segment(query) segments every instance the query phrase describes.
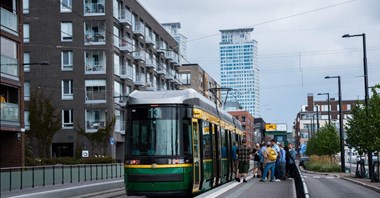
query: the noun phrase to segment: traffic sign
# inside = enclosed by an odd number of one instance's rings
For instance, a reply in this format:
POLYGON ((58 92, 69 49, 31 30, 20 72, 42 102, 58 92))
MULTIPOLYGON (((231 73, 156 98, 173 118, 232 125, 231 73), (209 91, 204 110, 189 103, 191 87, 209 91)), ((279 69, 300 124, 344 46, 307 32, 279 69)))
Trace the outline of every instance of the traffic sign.
POLYGON ((82 150, 82 157, 89 157, 89 151, 87 150, 82 150))

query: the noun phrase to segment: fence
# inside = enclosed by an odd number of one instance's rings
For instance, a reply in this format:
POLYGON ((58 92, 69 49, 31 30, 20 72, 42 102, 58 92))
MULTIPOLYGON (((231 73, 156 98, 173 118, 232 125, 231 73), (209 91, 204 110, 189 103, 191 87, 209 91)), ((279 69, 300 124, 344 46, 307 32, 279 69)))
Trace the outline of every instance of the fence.
POLYGON ((124 173, 123 163, 114 163, 112 164, 90 164, 68 165, 37 166, 31 167, 23 167, 1 168, 1 191, 9 191, 31 187, 32 188, 39 186, 53 185, 60 184, 90 181, 95 180, 99 180, 115 178, 122 177, 124 173))

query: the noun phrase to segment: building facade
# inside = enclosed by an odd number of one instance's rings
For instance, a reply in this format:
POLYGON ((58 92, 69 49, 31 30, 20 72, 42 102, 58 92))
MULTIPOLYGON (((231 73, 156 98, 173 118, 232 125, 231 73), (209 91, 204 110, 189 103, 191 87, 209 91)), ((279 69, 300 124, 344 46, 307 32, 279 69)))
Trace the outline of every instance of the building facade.
MULTIPOLYGON (((251 38, 250 34, 253 30, 253 28, 243 28, 239 29, 221 30, 221 41, 219 46, 220 52, 221 87, 225 88, 229 88, 233 89, 229 92, 228 101, 238 101, 244 108, 246 110, 256 117, 260 117, 260 96, 259 79, 258 56, 258 51, 257 42, 251 38)), ((222 91, 222 98, 226 98, 227 94, 227 91, 222 91)))
MULTIPOLYGON (((295 138, 296 148, 306 143, 319 129, 330 122, 332 124, 336 127, 339 133, 339 101, 334 98, 329 98, 329 100, 314 100, 313 94, 309 93, 307 96, 307 105, 303 105, 301 111, 297 115, 296 119, 294 123, 295 138)), ((357 100, 342 100, 342 108, 343 122, 343 126, 345 126, 348 120, 352 115, 351 109, 355 106, 357 100)), ((345 129, 343 129, 344 135, 345 133, 345 129)))
POLYGON ((180 64, 183 64, 188 63, 187 58, 187 37, 186 37, 180 33, 179 29, 181 28, 181 24, 178 22, 176 23, 163 23, 162 25, 175 39, 178 43, 178 48, 177 46, 179 56, 179 60, 180 64))
POLYGON ((254 117, 247 111, 243 110, 237 110, 233 111, 228 111, 228 113, 237 118, 241 123, 245 134, 246 144, 252 148, 254 148, 255 142, 257 142, 255 139, 254 131, 255 131, 254 121, 254 117))
POLYGON ((220 86, 202 67, 197 64, 182 64, 178 71, 179 75, 179 79, 181 83, 181 84, 178 89, 186 89, 191 88, 202 94, 207 98, 215 103, 217 103, 220 108, 221 106, 221 97, 220 86))
POLYGON ((180 84, 178 78, 179 59, 177 42, 136 0, 84 0, 80 1, 68 0, 52 1, 34 0, 29 2, 29 12, 24 15, 24 25, 28 30, 27 41, 25 45, 24 57, 29 61, 45 60, 50 63, 49 67, 34 67, 24 68, 25 74, 25 93, 26 106, 28 106, 28 96, 38 88, 44 89, 44 94, 49 95, 56 104, 61 113, 62 127, 54 136, 51 148, 51 157, 74 156, 75 151, 90 150, 89 157, 100 153, 104 149, 104 153, 121 162, 124 157, 125 115, 125 100, 129 93, 135 90, 175 90, 180 84), (91 142, 78 136, 78 129, 83 129, 87 133, 97 133, 99 129, 103 129, 115 117, 115 126, 109 138, 111 143, 104 148, 93 148, 91 142))
POLYGON ((23 166, 24 162, 24 131, 25 133, 23 117, 24 106, 23 93, 23 84, 24 78, 22 69, 23 55, 22 51, 23 47, 23 38, 22 19, 22 0, 14 0, 12 1, 1 1, 0 4, 1 24, 0 37, 1 51, 0 66, 1 70, 0 81, 0 160, 0 167, 23 166))

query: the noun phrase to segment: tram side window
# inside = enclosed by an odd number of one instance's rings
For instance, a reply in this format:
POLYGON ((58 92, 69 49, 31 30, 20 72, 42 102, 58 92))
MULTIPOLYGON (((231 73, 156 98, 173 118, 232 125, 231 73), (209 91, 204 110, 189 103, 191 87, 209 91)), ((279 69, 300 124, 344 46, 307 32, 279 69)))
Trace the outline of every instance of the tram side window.
POLYGON ((227 141, 226 137, 227 139, 226 131, 223 129, 221 129, 221 133, 222 145, 222 158, 226 158, 227 156, 227 141))
POLYGON ((192 154, 191 143, 191 123, 190 119, 187 119, 183 120, 183 134, 184 150, 184 155, 190 155, 192 154))
POLYGON ((203 138, 203 159, 210 159, 212 158, 211 151, 211 138, 210 133, 209 122, 205 121, 204 120, 202 129, 203 128, 202 132, 203 138))

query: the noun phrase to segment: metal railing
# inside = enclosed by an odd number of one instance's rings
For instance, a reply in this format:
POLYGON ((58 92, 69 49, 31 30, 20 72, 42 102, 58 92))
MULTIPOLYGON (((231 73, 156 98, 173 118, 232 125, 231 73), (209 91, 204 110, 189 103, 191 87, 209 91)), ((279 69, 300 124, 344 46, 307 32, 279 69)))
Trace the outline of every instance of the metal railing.
POLYGON ((1 168, 1 191, 10 191, 18 189, 28 188, 32 188, 40 186, 55 185, 59 184, 84 182, 88 181, 97 180, 109 179, 121 177, 124 175, 124 169, 122 163, 113 163, 111 164, 89 164, 67 165, 36 166, 30 167, 23 167, 1 168))

